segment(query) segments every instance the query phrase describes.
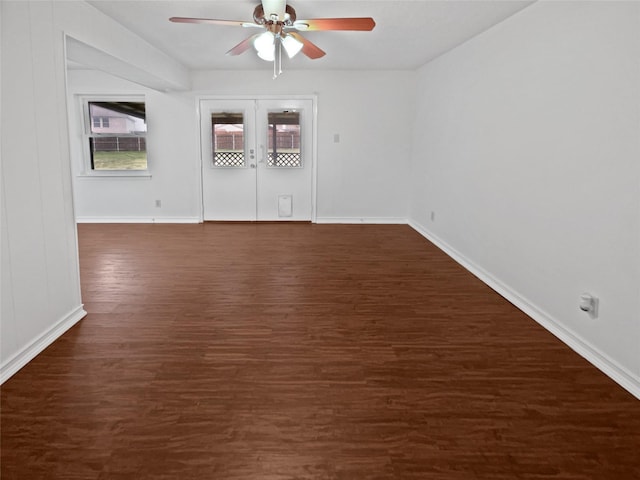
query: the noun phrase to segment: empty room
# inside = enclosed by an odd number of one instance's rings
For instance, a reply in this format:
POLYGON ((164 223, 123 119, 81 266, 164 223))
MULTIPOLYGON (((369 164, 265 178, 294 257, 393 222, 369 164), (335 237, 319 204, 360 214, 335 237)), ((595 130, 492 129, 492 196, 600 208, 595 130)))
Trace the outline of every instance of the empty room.
POLYGON ((334 0, 2 0, 0 4, 1 66, 1 160, 0 475, 3 479, 279 479, 506 479, 624 480, 640 476, 640 1, 334 0))

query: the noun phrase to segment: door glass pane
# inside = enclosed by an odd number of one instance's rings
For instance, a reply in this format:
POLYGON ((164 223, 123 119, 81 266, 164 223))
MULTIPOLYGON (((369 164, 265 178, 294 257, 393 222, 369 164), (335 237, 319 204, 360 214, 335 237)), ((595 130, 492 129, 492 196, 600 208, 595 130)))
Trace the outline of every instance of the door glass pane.
POLYGON ((297 168, 302 167, 301 149, 300 140, 300 113, 293 111, 281 111, 277 112, 268 112, 268 167, 293 168, 297 168))
POLYGON ((92 101, 88 103, 90 122, 89 149, 91 156, 91 165, 93 170, 147 170, 146 136, 147 128, 146 122, 145 103, 139 102, 92 101))
POLYGON ((245 167, 244 144, 244 122, 243 113, 221 112, 217 112, 211 114, 213 165, 215 167, 245 167))

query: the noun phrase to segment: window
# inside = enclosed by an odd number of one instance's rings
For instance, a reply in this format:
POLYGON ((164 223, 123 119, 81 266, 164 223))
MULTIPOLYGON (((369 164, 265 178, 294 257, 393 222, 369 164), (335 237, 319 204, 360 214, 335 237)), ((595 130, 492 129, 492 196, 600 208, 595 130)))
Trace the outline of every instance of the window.
POLYGON ((211 113, 213 165, 215 167, 245 167, 244 146, 244 119, 242 113, 222 112, 211 113))
POLYGON ((93 121, 93 125, 94 129, 103 128, 109 128, 109 117, 99 117, 95 116, 97 117, 92 117, 93 121))
POLYGON ((302 167, 300 137, 300 113, 292 111, 268 112, 268 167, 302 167))
POLYGON ((148 167, 147 159, 146 136, 147 131, 145 103, 143 99, 127 97, 115 99, 84 99, 83 103, 85 119, 85 143, 87 155, 87 170, 93 172, 118 172, 147 171, 148 167))

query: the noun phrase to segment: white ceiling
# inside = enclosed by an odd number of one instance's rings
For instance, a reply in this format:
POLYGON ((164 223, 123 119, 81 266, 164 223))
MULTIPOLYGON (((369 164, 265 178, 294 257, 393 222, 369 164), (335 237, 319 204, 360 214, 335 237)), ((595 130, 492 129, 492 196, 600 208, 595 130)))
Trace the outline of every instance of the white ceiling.
MULTIPOLYGON (((327 52, 327 56, 313 61, 300 54, 292 60, 284 60, 286 69, 415 69, 528 6, 536 0, 422 0, 400 1, 372 0, 341 1, 309 0, 289 0, 289 4, 295 8, 299 19, 334 17, 373 17, 377 24, 372 32, 343 32, 339 31, 307 32, 302 34, 327 52)), ((192 70, 217 69, 249 69, 264 68, 268 65, 258 58, 251 49, 238 57, 226 56, 225 52, 253 33, 253 29, 199 24, 177 24, 167 21, 170 16, 197 17, 251 21, 253 10, 260 0, 179 0, 167 1, 145 0, 90 0, 90 4, 192 70)))

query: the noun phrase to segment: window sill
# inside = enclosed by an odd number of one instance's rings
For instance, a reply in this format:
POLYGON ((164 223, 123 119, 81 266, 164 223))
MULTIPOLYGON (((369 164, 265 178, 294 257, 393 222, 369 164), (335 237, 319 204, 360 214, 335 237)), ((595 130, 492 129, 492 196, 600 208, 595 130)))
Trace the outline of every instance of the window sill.
POLYGON ((78 174, 77 177, 85 179, 114 178, 131 178, 150 179, 152 176, 150 172, 146 171, 131 172, 123 171, 115 171, 111 172, 98 172, 86 173, 78 174))

